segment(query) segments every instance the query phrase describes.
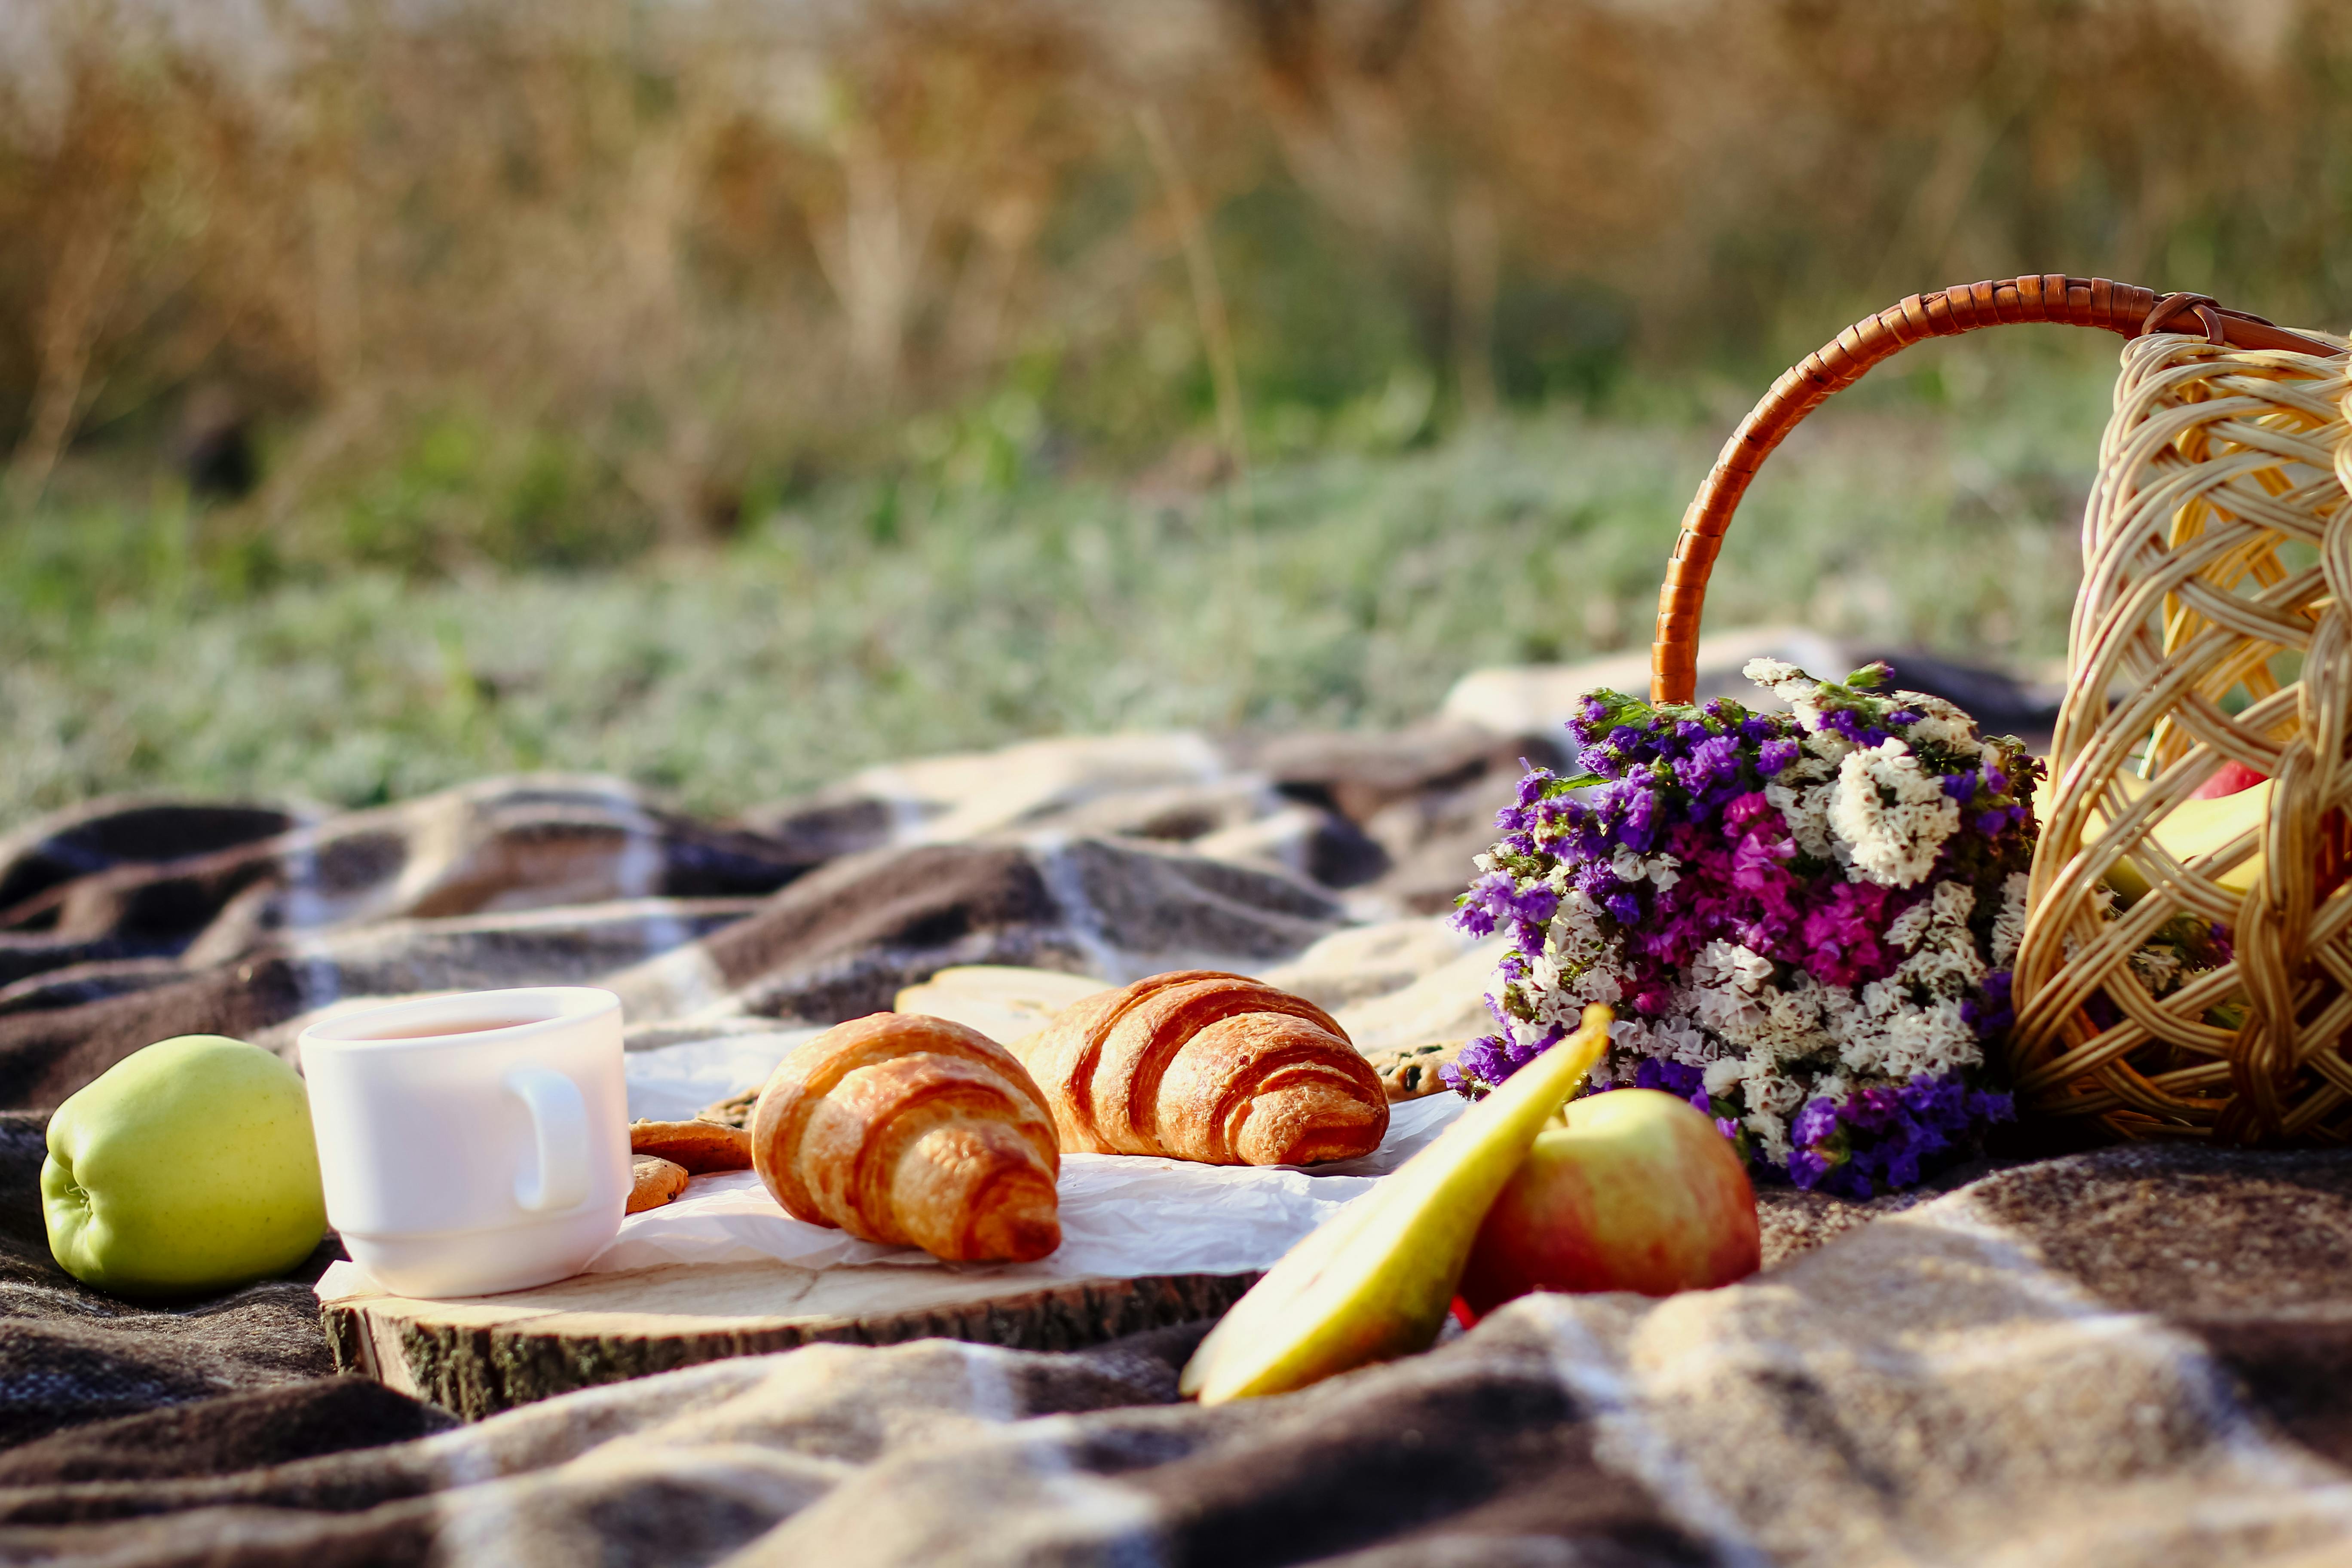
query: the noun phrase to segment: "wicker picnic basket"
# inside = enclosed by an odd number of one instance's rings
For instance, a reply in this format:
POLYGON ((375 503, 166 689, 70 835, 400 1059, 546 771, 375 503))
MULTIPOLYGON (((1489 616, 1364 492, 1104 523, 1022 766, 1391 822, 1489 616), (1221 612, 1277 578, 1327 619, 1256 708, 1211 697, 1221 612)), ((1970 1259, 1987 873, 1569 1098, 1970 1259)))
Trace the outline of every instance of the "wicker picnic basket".
POLYGON ((2084 525, 2084 574, 2070 630, 2066 690, 2055 729, 2023 942, 2016 963, 2008 1063, 2021 1110, 2096 1121, 2112 1137, 2184 1136, 2242 1143, 2352 1142, 2352 884, 2347 878, 2352 758, 2352 363, 2343 339, 2283 329, 2198 296, 2047 274, 1916 295, 1855 324, 1781 377, 1735 432, 1687 510, 1662 590, 1653 659, 1653 700, 1691 700, 1704 591, 1731 515, 1764 458, 1820 403, 1911 342, 2019 321, 2106 329, 2128 341, 2084 525), (2150 834, 2229 762, 2273 781, 2235 837, 2179 860, 2150 834), (2222 962, 2167 992, 2132 973, 2142 946, 2185 917, 2221 935, 2222 962), (2110 879, 2144 886, 2137 901, 2111 911, 2110 879))

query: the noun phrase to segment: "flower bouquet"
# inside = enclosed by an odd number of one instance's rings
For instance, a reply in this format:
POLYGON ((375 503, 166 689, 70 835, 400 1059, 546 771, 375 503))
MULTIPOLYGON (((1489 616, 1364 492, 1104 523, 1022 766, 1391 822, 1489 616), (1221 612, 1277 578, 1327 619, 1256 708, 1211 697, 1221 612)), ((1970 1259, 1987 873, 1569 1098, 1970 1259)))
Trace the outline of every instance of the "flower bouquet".
POLYGON ((1883 690, 1883 664, 1827 683, 1777 660, 1757 659, 1743 672, 1789 710, 1757 712, 1730 700, 1659 707, 1608 690, 1589 694, 1572 724, 1581 773, 1529 771, 1454 918, 1465 932, 1510 936, 1488 1002, 1499 1031, 1467 1045, 1445 1078, 1465 1096, 1479 1097, 1573 1030, 1586 1003, 1611 1003, 1620 1014, 1594 1086, 1661 1088, 1702 1108, 1749 1161, 1782 1170, 1799 1185, 1858 1197, 1914 1184, 1931 1164, 1973 1149, 1987 1125, 2013 1114, 1986 1046, 2010 1024, 2009 970, 2023 931, 2038 764, 2015 738, 1986 739, 1958 707, 1921 693, 1883 690))

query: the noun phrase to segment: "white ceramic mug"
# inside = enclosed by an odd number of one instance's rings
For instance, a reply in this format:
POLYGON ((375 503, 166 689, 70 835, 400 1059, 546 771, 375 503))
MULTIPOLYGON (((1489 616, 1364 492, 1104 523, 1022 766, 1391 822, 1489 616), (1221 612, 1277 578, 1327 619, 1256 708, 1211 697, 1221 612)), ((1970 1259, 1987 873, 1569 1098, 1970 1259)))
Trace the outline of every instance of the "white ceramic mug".
POLYGON ((426 1298, 490 1294, 550 1282, 576 1273, 618 1233, 631 1185, 620 1005, 612 992, 581 986, 478 992, 404 1002, 346 1014, 309 1026, 297 1043, 316 1134, 328 1215, 352 1258, 393 1292, 426 1298))

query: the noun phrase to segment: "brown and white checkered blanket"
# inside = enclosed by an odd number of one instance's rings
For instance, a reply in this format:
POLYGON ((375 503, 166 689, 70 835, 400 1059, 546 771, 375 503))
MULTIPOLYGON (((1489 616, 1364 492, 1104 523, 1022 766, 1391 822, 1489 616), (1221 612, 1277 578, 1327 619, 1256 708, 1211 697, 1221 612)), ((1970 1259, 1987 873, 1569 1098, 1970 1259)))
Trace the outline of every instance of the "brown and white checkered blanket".
POLYGON ((380 811, 336 816, 279 805, 97 805, 0 839, 0 1560, 124 1563, 1062 1563, 1622 1564, 1651 1563, 2318 1564, 2352 1561, 2352 1158, 2139 1148, 1985 1163, 1916 1198, 1866 1206, 1767 1191, 1768 1270, 1740 1287, 1672 1299, 1535 1297, 1432 1352, 1285 1397, 1206 1410, 1176 1401, 1173 1377, 1199 1326, 1060 1355, 930 1341, 879 1349, 822 1345, 568 1394, 472 1425, 354 1379, 332 1377, 306 1285, 281 1281, 169 1312, 127 1307, 75 1286, 47 1261, 35 1191, 45 1110, 125 1053, 166 1034, 214 1029, 282 1045, 310 1011, 356 996, 490 984, 593 980, 628 999, 632 1048, 866 1011, 948 964, 1010 962, 1116 977, 1201 960, 1268 968, 1384 919, 1401 934, 1326 975, 1330 1000, 1373 1010, 1393 992, 1398 1037, 1445 1026, 1412 985, 1459 952, 1401 922, 1444 906, 1531 742, 1434 731, 1268 745, 1172 735, 1037 744, 1017 754, 878 770, 826 795, 717 826, 670 816, 605 780, 503 779, 380 811))

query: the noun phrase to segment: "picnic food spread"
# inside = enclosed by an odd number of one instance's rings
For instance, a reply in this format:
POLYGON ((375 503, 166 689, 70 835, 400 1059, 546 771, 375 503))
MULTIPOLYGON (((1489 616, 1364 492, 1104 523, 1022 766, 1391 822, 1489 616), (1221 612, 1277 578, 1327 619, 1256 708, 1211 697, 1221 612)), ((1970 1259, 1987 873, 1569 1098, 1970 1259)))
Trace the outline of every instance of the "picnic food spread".
POLYGON ((755 1167, 769 1190, 791 1215, 869 1240, 918 1247, 948 1260, 1035 1260, 1061 1244, 1055 1189, 1060 1153, 1040 1095, 1026 1071, 1003 1047, 964 1026, 921 1016, 879 1014, 837 1026, 784 1058, 761 1094, 748 1130, 755 1167))
MULTIPOLYGON (((2053 872, 2035 809, 2043 764, 1948 701, 1890 686, 1884 665, 1824 680, 1770 658, 1746 666, 1765 701, 1685 701, 1707 544, 1670 579, 1651 700, 1593 689, 1570 721, 1575 768, 1529 770, 1454 918, 1462 934, 1506 943, 1488 1001, 1498 1027, 1388 1082, 1317 1002, 1238 973, 1181 968, 1055 1005, 1043 1027, 1003 1045, 965 1024, 917 1012, 871 1014, 795 1043, 758 1093, 734 1093, 695 1120, 635 1123, 628 1212, 660 1208, 700 1176, 750 1170, 793 1219, 954 1262, 1034 1262, 1061 1247, 1063 1155, 1152 1159, 1276 1177, 1376 1153, 1391 1129, 1390 1097, 1432 1071, 1473 1104, 1450 1126, 1286 1254, 1200 1345, 1181 1383, 1205 1404, 1281 1391, 1430 1344, 1451 1309, 1466 1322, 1528 1291, 1708 1289, 1752 1273, 1762 1256, 1751 1173, 1858 1199, 1905 1187, 1970 1152, 2024 1100, 2124 1132, 2207 1128, 2222 1138, 2319 1136, 2352 1095, 2339 1042, 2346 1004, 2317 1002, 2343 968, 2302 953, 2344 935, 2345 790, 2312 780, 2296 721, 2343 752, 2334 687, 2316 682, 2295 705, 2275 674, 2234 654, 2200 677, 2208 714, 2136 699, 2113 745, 2063 769, 2053 815, 2073 860, 2053 872), (2257 938, 2254 991, 2236 998, 2236 944, 2257 938), (2245 734, 2221 735, 2235 680, 2252 695, 2245 734), (2077 936, 2053 937, 2047 890, 2058 885, 2077 936), (2062 1055, 2021 1074, 2018 1039, 2062 1055)), ((79 1277, 131 1295, 251 1278, 261 1252, 222 1242, 191 1261, 137 1240, 192 1229, 167 1200, 217 1198, 202 1180, 170 1194, 138 1172, 153 1158, 121 1106, 122 1084, 186 1070, 154 1148, 189 1131, 207 1074, 234 1089, 210 1106, 219 1128, 254 1123, 286 1085, 232 1068, 253 1047, 219 1039, 165 1042, 93 1083, 52 1122, 51 1245, 79 1277)), ((518 1201, 541 1209, 582 1096, 533 1065, 506 1081, 532 1106, 539 1166, 516 1178, 518 1201)), ((2326 637, 2275 616, 2240 627, 2208 595, 2196 612, 2263 646, 2352 664, 2340 605, 2320 605, 2326 637)), ((1740 488, 1721 469, 1693 510, 1716 538, 1740 488)), ((306 1236, 299 1205, 255 1201, 279 1251, 306 1236)), ((2277 577, 2276 539, 2241 542, 2251 582, 2277 577)), ((217 1174, 218 1133, 188 1162, 217 1174)), ((2187 307, 2165 300, 2141 324, 2149 332, 2187 307)))
MULTIPOLYGON (((993 1300, 934 1314, 869 1344, 684 1369, 503 1421, 279 1471, 89 1482, 131 1448, 81 1364, 108 1331, 137 1347, 142 1436, 268 1425, 361 1391, 425 1432, 445 1417, 396 1388, 477 1415, 599 1381, 863 1332, 845 1314, 749 1335, 714 1315, 720 1279, 788 1296, 755 1266, 653 1268, 709 1338, 631 1345, 628 1317, 587 1312, 569 1344, 475 1300, 434 1321, 329 1319, 338 1377, 219 1398, 164 1354, 165 1339, 248 1338, 268 1295, 319 1355, 299 1284, 263 1285, 184 1313, 129 1312, 54 1277, 16 1289, 57 1321, 12 1420, 89 1423, 79 1451, 19 1443, 14 1542, 41 1552, 174 1538, 137 1561, 227 1560, 234 1531, 288 1554, 522 1560, 555 1538, 627 1552, 654 1538, 778 1558, 939 1561, 963 1542, 1057 1542, 1076 1554, 1212 1556, 1245 1538, 1319 1561, 1580 1553, 1611 1560, 1894 1561, 1932 1541, 1956 1560, 2335 1562, 2344 1537, 2343 1289, 2352 1176, 2342 1154, 2229 1149, 2231 1141, 2343 1141, 2352 1104, 2345 1029, 2347 619, 2341 579, 2273 547, 2290 534, 2339 564, 2352 514, 2325 494, 2326 447, 2352 483, 2340 405, 2352 380, 2282 344, 2233 353, 2217 321, 2136 347, 2110 443, 2172 473, 2103 475, 2070 706, 2043 790, 2000 741, 1884 681, 1759 671, 1792 711, 1691 702, 1690 662, 1662 656, 1652 702, 1598 695, 1567 756, 1513 804, 1465 916, 1506 959, 1492 1035, 1408 1047, 1468 1093, 1397 1108, 1366 1194, 1296 1245, 1192 1352, 1181 1385, 1211 1409, 1167 1410, 1192 1339, 1241 1287, 1053 1338, 1009 1332, 993 1300), (1950 1177, 1943 1196, 1885 1197, 1969 1148, 2006 1097, 2021 1121, 2185 1136, 1950 1177), (1221 1407, 1430 1345, 1449 1308, 1476 1330, 1437 1353, 1258 1407, 1221 1407), (1769 1276, 1658 1305, 1629 1293, 1717 1286, 1753 1267, 1759 1194, 1769 1276), (1792 1258, 1790 1220, 1858 1229, 1792 1258), (1442 1108, 1456 1120, 1410 1160, 1382 1163, 1442 1108), (1150 1328, 1109 1355, 1041 1354, 1150 1328), (427 1344, 457 1372, 404 1384, 427 1344), (2032 888, 2012 898, 2017 856, 2032 843, 2032 888), (842 1449, 844 1412, 881 1435, 842 1449)), ((646 1009, 647 1035, 690 1013, 693 1038, 636 1044, 693 1062, 646 1100, 672 1117, 722 1094, 709 1123, 646 1122, 629 1132, 644 1191, 693 1187, 772 1210, 734 1137, 756 1104, 742 1041, 803 1039, 972 957, 1140 973, 1160 965, 1272 963, 1305 942, 1119 946, 1039 875, 1064 846, 894 850, 892 876, 929 889, 944 866, 988 865, 995 929, 918 902, 830 947, 810 934, 856 877, 725 914, 784 942, 707 945, 664 907, 665 980, 697 976, 646 1009), (710 1035, 712 973, 737 1009, 710 1035)), ((239 975, 78 1005, 69 1029, 16 1028, 21 1058, 47 1065, 69 1037, 96 1065, 25 1082, 73 1089, 137 1040, 193 1025, 260 1034, 335 998, 267 954, 239 975)), ((1149 1155, 1076 1153, 1140 1124, 1182 1165, 1162 1072, 1215 1028, 1131 1041, 1139 1067, 1053 1076, 1034 1058, 1028 1123, 1087 1113, 1058 1139, 1064 1189, 1149 1155)), ((75 1101, 47 1129, 58 1166, 106 1209, 110 1155, 141 1139, 89 1142, 75 1101)), ((480 979, 379 967, 323 943, 302 961, 350 996, 480 979)), ((984 1292, 1000 1268, 864 1268, 798 1274, 834 1302, 879 1276, 918 1275, 984 1292)), ((1176 1173, 1203 1184, 1340 1185, 1360 1176, 1197 1163, 1176 1173)), ((1307 1010, 1255 997, 1251 1044, 1324 1029, 1307 1010)), ((217 1108, 172 1129, 193 1172, 236 1119, 217 1108)), ((1077 1051, 1112 1047, 1121 1004, 1092 998, 1077 1051)), ((1668 583, 1681 614, 1712 555, 1702 535, 1668 583)), ((1338 1014, 1370 1046, 1350 994, 1269 975, 1338 1014)), ((837 1159, 922 1162, 861 1132, 837 1159)), ((577 1308, 625 1272, 562 1280, 577 1308)), ((58 1258, 74 1255, 71 1212, 50 1216, 58 1258)), ((316 862, 308 838, 253 863, 316 862)), ((1064 1196, 1068 1254, 1084 1243, 1077 1202, 1064 1196)), ((151 1183, 119 1216, 178 1195, 151 1183)))
POLYGON ((1064 1148, 1074 1152, 1159 1155, 1215 1164, 1307 1164, 1361 1156, 1378 1147, 1389 1126, 1388 1100, 1381 1079, 1328 1015, 1310 1003, 1234 973, 1180 970, 1080 1001, 1015 1047, 1046 1094, 1064 1148))

